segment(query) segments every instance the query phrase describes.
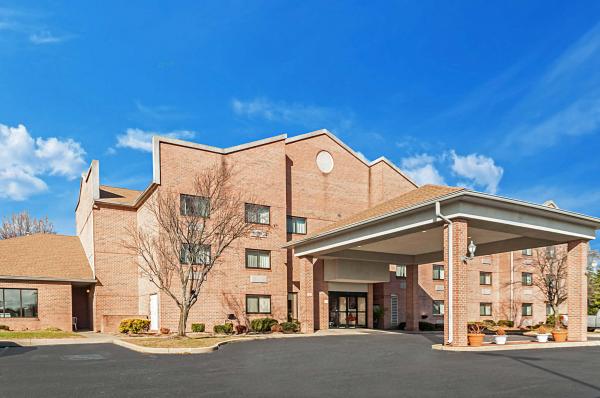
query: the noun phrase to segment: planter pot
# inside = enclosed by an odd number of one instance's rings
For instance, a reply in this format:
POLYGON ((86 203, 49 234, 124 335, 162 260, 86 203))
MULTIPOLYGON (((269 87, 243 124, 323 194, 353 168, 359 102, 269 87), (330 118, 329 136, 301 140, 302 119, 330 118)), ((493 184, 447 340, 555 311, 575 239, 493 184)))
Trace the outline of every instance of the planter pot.
POLYGON ((567 335, 569 333, 565 330, 554 330, 556 331, 552 331, 552 335, 555 342, 566 342, 567 340, 567 335))
POLYGON ((483 334, 467 334, 468 340, 468 344, 471 346, 476 346, 474 347, 480 346, 482 345, 484 338, 485 335, 483 334))
POLYGON ((541 343, 544 343, 548 341, 549 335, 550 334, 537 334, 536 337, 537 341, 541 343))
POLYGON ((494 338, 494 343, 499 345, 503 345, 506 344, 507 339, 507 335, 495 335, 494 338))

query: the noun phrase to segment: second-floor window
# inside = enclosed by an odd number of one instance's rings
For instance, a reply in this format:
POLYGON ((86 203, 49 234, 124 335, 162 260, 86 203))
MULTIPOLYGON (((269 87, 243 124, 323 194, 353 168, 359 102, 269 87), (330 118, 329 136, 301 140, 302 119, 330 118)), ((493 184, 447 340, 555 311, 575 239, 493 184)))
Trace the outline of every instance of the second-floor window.
POLYGON ((210 264, 211 258, 211 250, 210 245, 190 244, 183 244, 181 248, 180 257, 180 261, 182 264, 203 265, 210 264))
POLYGON ((245 214, 246 222, 256 224, 262 224, 266 225, 270 224, 270 207, 261 205, 245 203, 245 214))
POLYGON ((397 265, 396 268, 396 278, 406 278, 407 276, 407 266, 405 265, 397 265))
POLYGON ((546 248, 546 254, 547 258, 554 259, 556 256, 556 251, 554 246, 551 246, 546 248))
POLYGON ((531 256, 532 254, 532 249, 530 248, 528 249, 523 249, 522 251, 522 255, 527 256, 531 256))
POLYGON ((490 272, 480 272, 480 285, 491 285, 492 283, 492 273, 490 272))
POLYGON ((307 234, 307 222, 306 218, 291 216, 287 216, 287 232, 293 234, 307 234))
POLYGON ((200 196, 181 194, 180 197, 180 214, 186 216, 193 216, 210 217, 210 201, 208 198, 200 196))
POLYGON ((533 303, 523 303, 522 306, 522 316, 532 316, 533 303))
POLYGON ((250 249, 246 249, 246 268, 269 269, 271 268, 270 255, 270 251, 262 250, 250 249))
POLYGON ((444 266, 442 265, 434 264, 433 267, 433 280, 444 280, 444 266))
POLYGON ((533 282, 533 275, 532 273, 524 272, 522 274, 522 285, 527 286, 532 286, 533 282))

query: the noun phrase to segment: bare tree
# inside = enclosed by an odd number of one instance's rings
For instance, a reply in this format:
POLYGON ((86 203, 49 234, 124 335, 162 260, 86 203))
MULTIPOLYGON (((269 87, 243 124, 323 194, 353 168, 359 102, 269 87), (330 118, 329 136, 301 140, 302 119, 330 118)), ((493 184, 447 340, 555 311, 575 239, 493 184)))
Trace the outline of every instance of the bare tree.
POLYGON ((2 224, 0 227, 0 239, 8 239, 23 236, 41 233, 48 233, 52 234, 55 233, 53 225, 49 220, 47 216, 39 219, 31 217, 27 211, 24 211, 20 213, 14 213, 9 217, 3 218, 2 224))
POLYGON ((192 192, 188 195, 181 195, 175 191, 159 188, 148 203, 150 226, 139 226, 129 230, 129 240, 122 243, 137 255, 139 269, 156 286, 174 300, 180 311, 178 335, 185 336, 189 311, 199 299, 201 288, 211 270, 221 262, 224 251, 236 240, 248 234, 251 226, 246 222, 244 201, 232 185, 232 168, 224 163, 218 163, 195 176, 192 192))
POLYGON ((563 246, 550 247, 537 249, 535 251, 536 258, 533 264, 537 272, 532 282, 534 286, 538 287, 544 295, 546 299, 546 303, 551 306, 555 319, 556 328, 560 328, 560 317, 559 306, 567 300, 567 288, 566 284, 567 276, 567 249, 563 246))

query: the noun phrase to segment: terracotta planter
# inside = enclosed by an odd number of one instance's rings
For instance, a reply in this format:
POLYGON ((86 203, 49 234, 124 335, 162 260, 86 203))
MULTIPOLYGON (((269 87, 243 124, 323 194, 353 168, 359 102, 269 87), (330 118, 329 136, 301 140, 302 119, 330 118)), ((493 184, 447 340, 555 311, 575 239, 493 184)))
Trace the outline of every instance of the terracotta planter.
POLYGON ((471 333, 467 334, 468 340, 468 344, 475 347, 480 346, 482 345, 484 338, 485 334, 469 334, 471 333))
POLYGON ((552 335, 555 342, 566 342, 567 340, 567 336, 568 332, 565 330, 554 330, 553 332, 552 330, 552 335))

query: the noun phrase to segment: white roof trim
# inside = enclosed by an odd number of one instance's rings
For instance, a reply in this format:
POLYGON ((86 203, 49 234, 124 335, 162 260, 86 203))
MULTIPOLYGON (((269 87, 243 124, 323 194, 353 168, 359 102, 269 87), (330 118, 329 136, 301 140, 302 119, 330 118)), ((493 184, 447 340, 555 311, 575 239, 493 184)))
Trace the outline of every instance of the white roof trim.
MULTIPOLYGON (((289 242, 283 246, 284 248, 297 246, 318 239, 350 230, 368 224, 413 211, 433 204, 436 202, 442 202, 464 196, 478 197, 480 198, 502 202, 512 205, 523 206, 527 208, 540 210, 547 212, 578 219, 585 222, 595 224, 595 229, 600 229, 600 218, 589 216, 583 214, 551 207, 521 200, 515 199, 464 189, 424 201, 412 206, 395 210, 356 222, 295 241, 289 242)), ((593 238, 586 235, 581 235, 587 239, 593 238)))
POLYGON ((221 148, 172 138, 160 136, 153 136, 153 182, 160 185, 160 153, 159 146, 161 142, 212 152, 222 154, 227 154, 243 150, 262 145, 273 143, 287 138, 286 134, 279 135, 239 145, 226 148, 221 148))
POLYGON ((419 186, 418 184, 403 172, 392 162, 388 159, 386 157, 382 156, 370 162, 360 155, 327 129, 323 129, 311 132, 292 137, 286 139, 286 144, 314 137, 321 135, 326 135, 349 152, 368 167, 371 167, 380 162, 383 162, 387 164, 411 183, 418 188, 419 186))
POLYGON ((315 131, 288 138, 287 134, 283 134, 239 145, 226 148, 221 148, 177 139, 160 136, 153 136, 153 145, 152 149, 153 163, 153 183, 160 184, 160 155, 159 146, 161 142, 207 151, 220 154, 227 154, 282 140, 287 144, 307 139, 321 135, 326 135, 342 147, 367 166, 371 167, 383 161, 417 188, 420 186, 402 171, 392 162, 388 159, 382 156, 373 161, 369 162, 362 157, 360 155, 327 129, 322 129, 315 131))

